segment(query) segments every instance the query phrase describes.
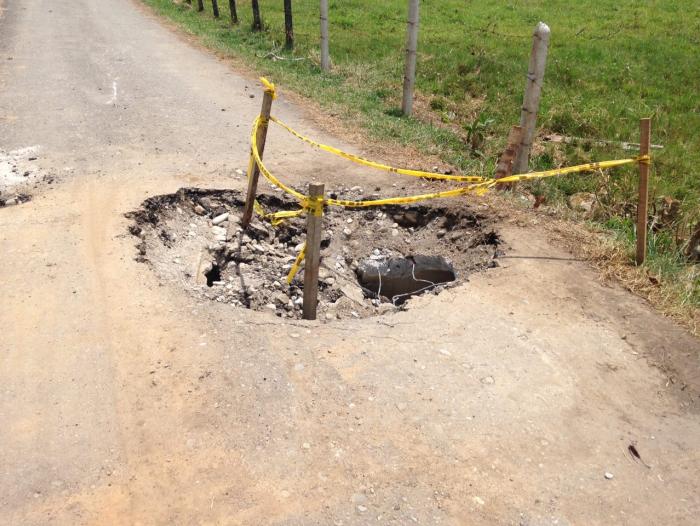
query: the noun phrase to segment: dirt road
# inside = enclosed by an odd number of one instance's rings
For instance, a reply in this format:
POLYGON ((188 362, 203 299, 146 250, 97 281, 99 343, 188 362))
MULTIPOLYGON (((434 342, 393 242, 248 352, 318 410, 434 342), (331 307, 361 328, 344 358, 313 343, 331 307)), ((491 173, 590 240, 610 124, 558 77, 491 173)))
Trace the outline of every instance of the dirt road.
MULTIPOLYGON (((258 87, 223 63, 187 43, 129 0, 5 2, 0 22, 0 149, 10 152, 33 146, 37 173, 50 174, 56 182, 36 191, 32 202, 0 210, 0 523, 9 525, 60 524, 696 524, 700 506, 700 417, 696 408, 698 377, 685 378, 683 389, 650 363, 680 356, 697 364, 699 343, 626 292, 599 284, 593 271, 547 241, 536 229, 501 224, 507 255, 501 266, 439 295, 413 299, 407 313, 322 324, 283 321, 271 315, 193 299, 180 290, 161 283, 146 265, 134 262, 135 250, 123 213, 136 209, 146 197, 188 186, 242 188, 249 126, 261 103, 258 87), (643 461, 632 458, 627 446, 634 444, 643 461)), ((336 181, 351 173, 344 164, 308 151, 292 139, 275 135, 271 166, 309 177, 332 169, 336 181)), ((298 128, 335 143, 282 96, 275 111, 298 128)))

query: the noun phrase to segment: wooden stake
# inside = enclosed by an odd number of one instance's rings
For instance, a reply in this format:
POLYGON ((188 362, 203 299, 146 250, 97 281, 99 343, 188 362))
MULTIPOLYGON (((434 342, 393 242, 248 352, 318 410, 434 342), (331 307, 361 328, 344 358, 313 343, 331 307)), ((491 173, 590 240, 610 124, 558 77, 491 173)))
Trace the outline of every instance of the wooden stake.
MULTIPOLYGON (((259 176, 259 169, 252 152, 252 147, 248 167, 248 186, 244 211, 241 221, 241 226, 245 229, 249 225, 253 214, 259 176)), ((258 127, 256 135, 256 141, 258 148, 258 153, 261 159, 263 156, 266 140, 273 96, 271 92, 265 91, 263 98, 260 115, 261 121, 258 127)))
POLYGON ((329 45, 328 22, 328 0, 320 0, 320 24, 321 40, 320 44, 321 62, 321 67, 322 71, 326 72, 330 71, 331 64, 330 63, 329 45))
POLYGON ((219 15, 218 0, 212 0, 212 4, 213 16, 218 19, 220 14, 219 15))
POLYGON ((284 0, 285 33, 285 49, 292 50, 294 46, 293 21, 292 10, 292 0, 284 0))
POLYGON ((533 42, 521 115, 520 125, 523 129, 521 144, 513 166, 513 173, 527 173, 531 148, 534 139, 541 92, 543 83, 550 36, 550 28, 544 23, 540 21, 535 30, 533 36, 533 42))
POLYGON ((408 116, 412 115, 414 89, 416 70, 417 50, 419 23, 419 0, 409 0, 409 11, 407 25, 406 50, 406 56, 402 106, 402 111, 404 115, 408 116))
POLYGON ((230 15, 231 17, 232 24, 237 24, 238 22, 238 17, 237 13, 236 0, 229 0, 230 15))
POLYGON ((307 215, 306 253, 305 258, 303 296, 303 319, 315 321, 318 301, 318 281, 322 232, 323 197, 325 189, 324 184, 311 183, 308 192, 312 205, 307 215))
MULTIPOLYGON (((522 126, 513 126, 508 135, 506 148, 499 159, 496 169, 495 176, 496 179, 507 177, 512 174, 513 165, 513 161, 516 155, 522 139, 522 126)), ((503 189, 512 187, 512 184, 500 184, 499 188, 503 189)))
POLYGON ((253 18, 252 31, 262 31, 262 25, 258 0, 251 0, 251 5, 253 14, 253 18))
MULTIPOLYGON (((648 182, 650 167, 650 162, 639 162, 639 191, 637 215, 636 236, 637 240, 636 247, 636 261, 637 265, 643 264, 646 258, 647 244, 648 195, 648 182)), ((640 155, 649 155, 651 147, 651 118, 644 118, 640 120, 640 155)))
POLYGON ((204 9, 204 7, 203 0, 197 0, 197 10, 198 12, 202 12, 204 9))

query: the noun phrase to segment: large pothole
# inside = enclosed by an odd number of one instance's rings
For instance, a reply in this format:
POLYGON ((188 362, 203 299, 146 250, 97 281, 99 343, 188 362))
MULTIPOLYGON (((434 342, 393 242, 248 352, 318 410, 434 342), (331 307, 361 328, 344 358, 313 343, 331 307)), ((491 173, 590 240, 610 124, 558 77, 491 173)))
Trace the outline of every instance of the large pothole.
MULTIPOLYGON (((324 211, 319 291, 318 318, 328 320, 349 317, 364 317, 408 308, 407 300, 417 294, 436 293, 465 280, 470 273, 493 266, 498 255, 498 236, 485 219, 463 207, 393 206, 363 210, 328 208, 324 211)), ((176 193, 148 198, 140 209, 127 215, 134 220, 129 232, 140 238, 138 260, 147 262, 162 280, 174 283, 199 296, 241 307, 266 311, 283 318, 301 318, 304 267, 289 285, 286 277, 304 241, 305 222, 303 218, 290 219, 275 227, 256 218, 244 232, 239 223, 244 205, 239 192, 183 188, 176 193)), ((271 195, 260 195, 259 200, 268 211, 295 210, 296 204, 271 195)), ((352 190, 344 193, 352 198, 352 190)))

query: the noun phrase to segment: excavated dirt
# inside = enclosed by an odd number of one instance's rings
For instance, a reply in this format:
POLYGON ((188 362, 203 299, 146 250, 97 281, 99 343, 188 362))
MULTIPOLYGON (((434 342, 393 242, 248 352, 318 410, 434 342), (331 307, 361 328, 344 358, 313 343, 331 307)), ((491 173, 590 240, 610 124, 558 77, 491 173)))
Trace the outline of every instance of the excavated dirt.
MULTIPOLYGON (((329 208, 324 211, 319 291, 318 318, 328 320, 350 317, 365 317, 410 307, 410 296, 422 293, 438 293, 447 287, 466 281, 470 273, 497 265, 499 237, 486 219, 465 207, 455 208, 418 206, 410 207, 395 206, 360 210, 329 208), (384 278, 383 289, 376 278, 384 278)), ((246 231, 239 226, 244 204, 241 194, 234 191, 183 188, 176 193, 148 198, 140 209, 126 215, 134 221, 129 231, 139 238, 137 260, 148 263, 162 281, 174 283, 197 296, 246 308, 266 311, 284 318, 302 318, 303 266, 289 286, 286 278, 305 239, 305 218, 293 218, 275 227, 256 217, 246 231)), ((267 211, 294 210, 297 204, 272 195, 260 195, 259 200, 267 211)), ((361 189, 341 189, 344 195, 353 200, 361 197, 361 189)))

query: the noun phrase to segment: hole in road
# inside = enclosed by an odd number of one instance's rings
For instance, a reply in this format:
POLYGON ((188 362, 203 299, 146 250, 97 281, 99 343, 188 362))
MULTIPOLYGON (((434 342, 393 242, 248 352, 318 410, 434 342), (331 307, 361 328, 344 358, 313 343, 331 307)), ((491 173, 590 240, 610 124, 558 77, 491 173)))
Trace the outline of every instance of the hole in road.
MULTIPOLYGON (((358 210, 330 207, 324 210, 319 274, 318 313, 320 319, 362 318, 411 308, 411 298, 419 294, 437 294, 454 284, 466 281, 470 274, 498 265, 499 239, 490 219, 460 201, 443 206, 390 206, 358 210)), ((293 319, 302 318, 304 262, 290 283, 287 277, 305 242, 305 217, 292 218, 274 226, 256 216, 246 229, 242 229, 243 195, 237 191, 184 188, 175 193, 151 197, 127 216, 135 220, 129 231, 138 238, 136 259, 145 263, 164 281, 169 282, 200 298, 293 319)), ((257 199, 267 212, 298 210, 296 201, 261 192, 257 199)), ((375 195, 354 187, 342 189, 339 196, 355 199, 370 198, 375 195)))
POLYGON ((205 273, 207 286, 209 287, 213 287, 215 282, 221 281, 221 271, 219 267, 216 263, 213 263, 211 269, 205 273))
POLYGON ((395 305, 402 305, 410 297, 433 289, 456 280, 456 274, 452 265, 443 256, 431 256, 417 255, 403 258, 380 259, 376 256, 361 262, 357 270, 358 281, 363 288, 373 293, 375 297, 386 298, 395 305))

